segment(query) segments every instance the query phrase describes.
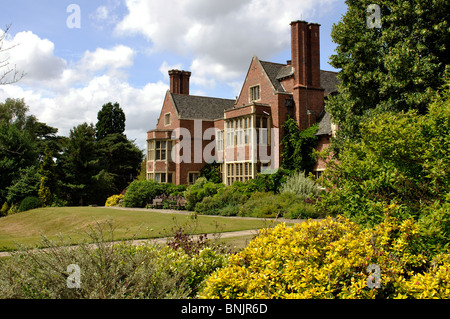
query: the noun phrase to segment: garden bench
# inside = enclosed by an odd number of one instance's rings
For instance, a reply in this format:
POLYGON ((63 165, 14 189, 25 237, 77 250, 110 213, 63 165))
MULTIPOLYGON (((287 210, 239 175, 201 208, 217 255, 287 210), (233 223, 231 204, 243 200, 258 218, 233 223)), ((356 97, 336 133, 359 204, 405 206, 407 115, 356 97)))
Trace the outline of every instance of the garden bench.
POLYGON ((164 206, 163 205, 163 199, 161 198, 157 198, 153 199, 153 206, 160 207, 164 206))

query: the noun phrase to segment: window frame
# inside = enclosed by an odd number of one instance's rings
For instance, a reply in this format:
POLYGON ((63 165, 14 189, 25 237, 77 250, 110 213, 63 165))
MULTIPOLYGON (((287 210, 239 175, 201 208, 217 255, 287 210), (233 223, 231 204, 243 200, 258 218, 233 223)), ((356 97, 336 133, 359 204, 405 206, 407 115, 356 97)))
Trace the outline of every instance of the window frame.
POLYGON ((195 184, 196 180, 200 177, 200 172, 198 171, 192 171, 188 172, 187 180, 188 184, 188 185, 192 185, 195 184), (196 178, 192 178, 192 179, 191 181, 191 176, 195 176, 193 175, 197 175, 196 178))
POLYGON ((158 161, 165 161, 167 157, 167 141, 165 140, 156 140, 155 143, 155 160, 158 161), (164 142, 164 147, 162 146, 163 144, 164 142), (163 155, 164 153, 164 157, 163 155))
POLYGON ((227 177, 226 175, 227 186, 231 185, 232 184, 236 181, 246 182, 247 181, 253 178, 253 171, 255 167, 255 163, 254 163, 250 161, 244 161, 246 162, 241 162, 227 163, 227 177))
POLYGON ((249 89, 249 100, 250 104, 252 102, 260 101, 261 99, 261 88, 260 84, 256 84, 258 85, 250 86, 249 89))
POLYGON ((168 126, 171 125, 171 112, 167 113, 165 113, 164 116, 164 126, 168 126), (167 120, 168 118, 168 122, 167 120))

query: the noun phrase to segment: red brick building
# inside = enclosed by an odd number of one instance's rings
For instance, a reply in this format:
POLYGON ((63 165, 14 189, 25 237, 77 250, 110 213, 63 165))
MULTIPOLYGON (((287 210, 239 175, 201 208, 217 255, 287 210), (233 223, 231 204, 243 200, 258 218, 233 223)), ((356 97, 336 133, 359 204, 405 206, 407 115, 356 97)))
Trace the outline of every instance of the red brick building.
MULTIPOLYGON (((265 166, 275 169, 279 167, 280 159, 280 144, 283 133, 282 128, 288 114, 296 120, 301 130, 319 122, 319 135, 318 149, 322 149, 329 144, 334 131, 330 116, 324 109, 324 100, 328 95, 336 92, 337 81, 335 72, 324 71, 320 70, 319 24, 295 21, 291 25, 291 60, 284 64, 261 61, 254 55, 239 96, 234 100, 195 96, 189 94, 189 81, 191 72, 175 70, 169 71, 170 81, 170 89, 166 94, 156 129, 148 131, 147 178, 177 184, 192 184, 197 178, 205 163, 215 161, 220 163, 224 183, 228 185, 236 181, 245 181, 255 177, 265 166)), ((318 175, 325 167, 325 162, 319 161, 314 168, 318 175)))

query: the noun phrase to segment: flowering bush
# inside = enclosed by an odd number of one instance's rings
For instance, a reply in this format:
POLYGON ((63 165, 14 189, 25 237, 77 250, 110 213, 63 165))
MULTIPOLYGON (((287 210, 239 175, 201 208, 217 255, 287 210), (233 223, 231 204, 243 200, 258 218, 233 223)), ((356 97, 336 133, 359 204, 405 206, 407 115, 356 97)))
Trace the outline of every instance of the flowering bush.
POLYGON ((106 200, 105 206, 107 207, 120 206, 122 199, 123 201, 124 195, 120 194, 122 195, 114 195, 110 197, 106 200))
POLYGON ((374 229, 367 229, 340 216, 335 219, 330 218, 320 221, 310 221, 290 227, 281 224, 272 229, 262 229, 260 236, 253 240, 246 249, 231 257, 227 266, 219 270, 208 279, 205 289, 198 295, 201 298, 328 298, 450 298, 450 254, 441 254, 431 258, 420 252, 419 226, 411 219, 400 222, 395 218, 388 217, 374 229), (368 272, 369 265, 375 265, 381 273, 373 274, 368 272), (376 288, 377 279, 380 287, 376 288))

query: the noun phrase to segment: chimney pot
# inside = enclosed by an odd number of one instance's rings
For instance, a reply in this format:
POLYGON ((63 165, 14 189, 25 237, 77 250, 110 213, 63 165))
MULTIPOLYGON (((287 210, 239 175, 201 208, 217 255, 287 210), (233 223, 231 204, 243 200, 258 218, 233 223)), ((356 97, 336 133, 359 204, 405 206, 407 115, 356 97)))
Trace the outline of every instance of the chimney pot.
POLYGON ((174 70, 169 70, 168 72, 170 79, 170 91, 174 94, 180 94, 189 95, 190 85, 190 80, 191 72, 172 69, 174 70))

